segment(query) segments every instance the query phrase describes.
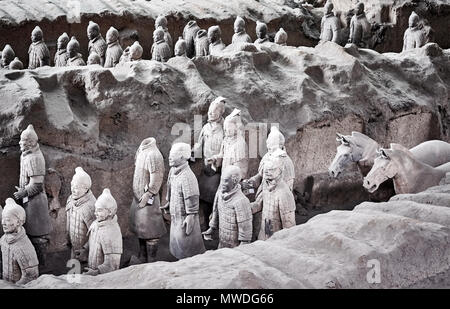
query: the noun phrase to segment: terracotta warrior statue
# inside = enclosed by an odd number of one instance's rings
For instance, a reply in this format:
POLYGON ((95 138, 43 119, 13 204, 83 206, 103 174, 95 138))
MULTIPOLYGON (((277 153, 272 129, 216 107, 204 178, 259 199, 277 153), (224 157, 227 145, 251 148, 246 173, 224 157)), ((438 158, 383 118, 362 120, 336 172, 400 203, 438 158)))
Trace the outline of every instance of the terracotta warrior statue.
POLYGON ((187 45, 185 40, 181 37, 180 36, 178 40, 176 43, 174 48, 174 52, 176 57, 187 57, 186 50, 187 52, 187 45))
POLYGON ((156 144, 155 138, 151 137, 143 140, 137 151, 135 161, 135 168, 133 180, 133 188, 134 196, 130 211, 130 230, 138 237, 140 249, 138 259, 130 262, 132 264, 154 262, 156 259, 159 239, 167 233, 166 227, 161 213, 159 192, 163 181, 164 173, 164 159, 156 144))
POLYGON ((23 64, 19 59, 18 57, 15 57, 13 61, 9 64, 9 69, 12 70, 22 70, 24 66, 23 65, 23 64))
POLYGON ((256 32, 257 38, 254 43, 257 44, 262 44, 268 42, 269 42, 269 38, 267 34, 268 33, 268 29, 266 24, 262 22, 257 21, 256 26, 256 32))
POLYGON ((359 47, 367 47, 368 36, 369 37, 371 33, 371 26, 366 17, 364 10, 364 3, 360 2, 356 4, 355 13, 350 22, 350 26, 349 43, 353 43, 359 47))
POLYGON ((79 53, 80 49, 80 47, 79 43, 74 36, 73 36, 70 41, 67 45, 67 51, 69 58, 67 62, 67 66, 85 66, 86 64, 83 59, 81 54, 79 53))
POLYGON ((124 62, 137 61, 142 60, 143 50, 142 46, 140 45, 138 41, 135 41, 132 45, 127 47, 121 57, 120 62, 124 62))
POLYGON ((94 51, 99 57, 100 55, 101 63, 99 63, 103 66, 105 59, 105 55, 107 47, 106 41, 105 41, 100 32, 100 28, 99 25, 94 22, 90 21, 89 20, 89 24, 87 28, 87 35, 89 40, 88 49, 88 53, 89 57, 94 51))
POLYGON ((231 164, 240 167, 242 180, 247 177, 248 163, 247 145, 245 139, 244 127, 240 115, 241 111, 235 108, 232 113, 225 118, 224 123, 224 137, 219 155, 214 155, 208 159, 207 163, 210 164, 213 169, 217 169, 220 165, 224 169, 231 164))
POLYGON ((324 8, 325 9, 325 13, 321 21, 321 28, 320 41, 331 41, 337 43, 339 42, 339 32, 341 27, 339 19, 335 16, 333 12, 334 6, 331 1, 327 1, 324 8))
POLYGON ((287 34, 283 28, 280 28, 278 32, 276 33, 275 38, 275 43, 284 46, 288 45, 287 44, 288 35, 287 34))
POLYGON ((199 219, 199 190, 197 180, 188 163, 191 153, 191 149, 190 145, 183 143, 175 143, 170 150, 169 159, 169 164, 171 168, 169 173, 167 187, 167 198, 168 204, 162 207, 165 211, 169 208, 171 217, 170 240, 169 246, 171 254, 177 258, 181 259, 204 253, 205 249, 201 233, 199 219))
POLYGON ((232 39, 232 43, 252 43, 250 36, 246 33, 245 28, 245 20, 239 16, 237 16, 234 23, 234 32, 232 39))
POLYGON ((210 223, 210 227, 207 231, 203 233, 205 240, 211 240, 215 230, 219 228, 219 244, 218 248, 223 248, 225 247, 232 248, 242 244, 250 243, 252 238, 252 212, 250 202, 243 193, 240 186, 241 174, 239 167, 235 166, 229 166, 222 172, 221 183, 221 187, 217 192, 213 208, 213 214, 210 223))
POLYGON ((1 63, 0 67, 5 68, 9 68, 10 63, 13 61, 15 57, 15 53, 11 46, 8 44, 6 44, 1 54, 1 63))
POLYGON ((403 45, 403 51, 416 48, 419 48, 426 44, 427 42, 426 36, 424 32, 420 27, 420 19, 418 15, 413 11, 410 16, 408 21, 409 25, 404 34, 403 45))
POLYGON ((277 158, 277 152, 282 152, 279 148, 264 164, 264 175, 262 185, 262 194, 252 204, 252 211, 254 214, 262 211, 262 222, 260 226, 260 231, 258 236, 258 240, 266 240, 279 230, 295 226, 295 211, 296 207, 295 203, 295 199, 292 192, 283 179, 282 170, 283 168, 281 160, 277 158))
POLYGON ((69 56, 67 50, 67 43, 68 45, 70 39, 67 33, 65 32, 58 38, 57 45, 57 51, 55 54, 54 61, 55 67, 63 67, 67 65, 67 60, 68 62, 69 56))
POLYGON ((197 33, 195 40, 195 56, 205 56, 209 55, 209 45, 210 43, 208 39, 208 35, 206 30, 202 29, 200 29, 197 33))
POLYGON ((194 20, 192 20, 188 22, 183 31, 183 37, 186 42, 187 48, 186 53, 189 58, 191 58, 195 56, 195 39, 200 28, 194 20))
POLYGON ((32 42, 30 46, 28 51, 29 57, 29 64, 28 68, 33 69, 47 65, 50 65, 50 54, 47 46, 43 40, 43 33, 40 27, 36 26, 32 32, 31 37, 32 42))
MULTIPOLYGON (((66 226, 68 245, 71 249, 71 258, 75 258, 75 252, 82 249, 84 245, 88 242, 88 238, 87 233, 92 223, 95 219, 95 205, 96 199, 91 190, 92 181, 90 177, 81 167, 77 167, 71 182, 71 194, 68 199, 66 206, 66 226)), ((81 262, 85 262, 88 260, 80 261, 81 262)))
POLYGON ((116 214, 117 210, 117 204, 109 189, 105 188, 95 203, 95 213, 96 219, 91 225, 88 231, 89 242, 82 249, 75 251, 76 257, 81 260, 85 259, 88 252, 88 266, 84 275, 96 275, 110 272, 119 269, 121 256, 123 252, 122 239, 121 231, 118 223, 116 214))
POLYGON ((209 54, 214 55, 220 55, 222 50, 226 47, 221 38, 221 32, 220 27, 216 25, 217 26, 211 26, 208 30, 208 39, 210 43, 209 46, 209 54))
POLYGON ((87 65, 92 65, 96 64, 101 65, 102 60, 101 59, 99 55, 94 51, 88 57, 87 61, 87 65))
POLYGON ((26 219, 26 214, 23 208, 15 203, 13 199, 8 198, 2 213, 2 226, 5 234, 0 238, 2 273, 2 279, 6 281, 21 285, 29 282, 38 278, 39 274, 38 265, 39 264, 35 249, 27 236, 23 225, 26 219))
POLYGON ((161 62, 167 62, 170 58, 172 53, 169 46, 165 40, 164 39, 164 31, 161 29, 156 29, 153 34, 153 38, 154 42, 151 49, 152 56, 152 60, 158 61, 161 62))
POLYGON ((169 46, 171 52, 170 57, 172 57, 172 51, 174 47, 172 38, 168 30, 168 22, 165 16, 158 16, 155 21, 155 30, 158 29, 160 29, 164 31, 164 39, 165 41, 169 46))
POLYGON ((119 38, 119 34, 118 30, 113 27, 109 27, 111 28, 107 31, 106 37, 106 41, 108 45, 106 50, 104 67, 107 68, 115 67, 119 62, 121 56, 123 52, 121 45, 120 47, 119 38))
POLYGON ((36 250, 41 265, 45 265, 45 261, 48 242, 48 235, 51 230, 51 226, 49 213, 47 196, 44 190, 44 178, 46 173, 45 162, 44 158, 38 143, 38 137, 32 125, 30 125, 21 134, 19 143, 22 154, 20 160, 20 172, 19 187, 15 187, 18 191, 13 195, 16 200, 21 202, 26 214, 26 220, 24 226, 25 230, 36 250))

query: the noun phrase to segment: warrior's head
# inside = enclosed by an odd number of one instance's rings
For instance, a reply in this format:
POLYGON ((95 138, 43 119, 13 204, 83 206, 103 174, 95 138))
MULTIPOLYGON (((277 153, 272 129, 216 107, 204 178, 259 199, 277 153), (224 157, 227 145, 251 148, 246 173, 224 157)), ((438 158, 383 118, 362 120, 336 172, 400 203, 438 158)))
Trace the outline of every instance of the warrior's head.
POLYGON ((111 219, 116 215, 117 209, 117 203, 113 196, 111 194, 110 190, 107 188, 105 188, 102 193, 97 199, 95 205, 95 215, 98 222, 101 222, 106 220, 111 219))
POLYGON ((168 24, 168 22, 165 16, 160 15, 160 16, 157 17, 155 21, 155 29, 157 29, 159 27, 164 28, 162 29, 167 30, 168 24))
POLYGON ((9 64, 9 69, 12 70, 19 70, 23 69, 23 64, 19 59, 18 57, 15 57, 13 61, 9 64))
POLYGON ((268 30, 267 25, 265 23, 257 21, 256 28, 256 34, 259 39, 263 39, 266 38, 268 30))
POLYGON ((31 35, 31 39, 33 43, 38 42, 43 40, 43 33, 42 29, 38 26, 36 26, 33 30, 31 35))
POLYGON ((326 3, 324 9, 325 7, 325 14, 329 14, 333 12, 334 6, 332 2, 333 1, 328 0, 326 3))
POLYGON ((409 19, 408 24, 409 22, 409 27, 413 28, 417 26, 420 20, 419 16, 413 11, 410 16, 409 19))
POLYGON ((130 50, 130 56, 131 60, 138 60, 142 58, 143 53, 143 49, 139 42, 137 41, 136 41, 131 45, 130 50))
POLYGON ((92 40, 96 38, 100 35, 100 28, 98 24, 90 20, 87 29, 87 35, 89 40, 92 40))
POLYGON ((284 29, 282 28, 281 27, 277 33, 276 32, 275 39, 275 43, 281 45, 286 45, 287 43, 288 36, 284 29))
POLYGON ((179 38, 175 45, 174 50, 175 56, 186 56, 187 45, 185 40, 181 37, 179 37, 179 38))
POLYGON ((80 46, 75 36, 72 36, 71 40, 70 41, 67 45, 67 51, 70 58, 76 57, 78 54, 80 50, 80 46))
POLYGON ((269 153, 273 153, 275 150, 280 149, 284 149, 285 139, 284 135, 279 131, 278 127, 274 126, 272 126, 269 134, 266 141, 266 145, 269 153))
POLYGON ((33 149, 38 143, 38 137, 34 129, 33 125, 30 124, 21 134, 19 145, 20 146, 20 150, 23 152, 33 149))
POLYGON ((66 49, 67 45, 68 44, 70 39, 67 33, 65 32, 58 38, 57 45, 57 49, 59 50, 66 49))
POLYGON ((189 144, 183 143, 176 143, 174 144, 173 144, 169 154, 169 166, 172 167, 176 167, 180 166, 186 162, 190 158, 191 154, 191 148, 189 144))
POLYGON ((208 32, 208 38, 210 43, 214 43, 218 41, 220 41, 221 37, 221 31, 219 26, 217 25, 209 27, 208 32))
POLYGON ((238 16, 237 16, 234 23, 234 32, 236 33, 240 33, 245 31, 245 21, 242 17, 238 16))
POLYGON ((360 2, 359 1, 356 5, 355 11, 356 13, 356 15, 360 15, 360 14, 364 13, 364 3, 360 2))
POLYGON ((15 57, 15 53, 11 46, 8 44, 6 44, 2 52, 2 63, 3 67, 7 67, 12 62, 15 57))
POLYGON ((153 38, 154 42, 159 42, 164 40, 164 32, 163 30, 159 28, 160 29, 156 29, 153 33, 153 38))
POLYGON ((243 128, 243 124, 241 118, 241 114, 240 116, 241 111, 238 109, 234 109, 232 113, 225 118, 224 122, 224 126, 225 136, 230 137, 236 136, 240 133, 242 133, 243 128))
POLYGON ((264 178, 269 181, 272 181, 277 182, 280 178, 281 180, 282 168, 282 162, 281 157, 282 157, 284 153, 281 149, 277 149, 264 163, 264 178))
POLYGON ((211 103, 208 110, 208 121, 211 122, 215 122, 221 120, 223 113, 224 113, 226 100, 224 97, 219 96, 212 102, 211 103))
POLYGON ((91 188, 92 183, 91 178, 83 169, 82 167, 78 167, 75 169, 75 173, 72 179, 71 183, 71 187, 72 197, 76 200, 84 196, 91 188))
POLYGON ((241 172, 239 166, 229 165, 222 171, 221 180, 221 185, 222 193, 226 193, 231 191, 240 183, 241 179, 241 172))
POLYGON ((5 203, 6 203, 2 213, 2 224, 3 230, 6 234, 15 233, 18 231, 21 226, 25 223, 26 215, 25 211, 22 207, 15 203, 15 202, 12 198, 8 198, 5 203))
POLYGON ((98 64, 100 65, 101 63, 101 59, 99 55, 94 51, 93 53, 92 51, 87 60, 87 64, 89 65, 98 64))

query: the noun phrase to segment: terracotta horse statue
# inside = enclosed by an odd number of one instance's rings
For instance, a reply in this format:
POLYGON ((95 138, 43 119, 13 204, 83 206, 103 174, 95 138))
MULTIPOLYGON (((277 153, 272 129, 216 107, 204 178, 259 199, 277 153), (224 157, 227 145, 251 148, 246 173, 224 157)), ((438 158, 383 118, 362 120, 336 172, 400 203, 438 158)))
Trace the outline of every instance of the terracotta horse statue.
MULTIPOLYGON (((332 177, 337 178, 342 171, 351 164, 357 164, 360 171, 363 176, 366 176, 374 164, 374 160, 377 156, 377 150, 382 147, 377 142, 366 135, 358 132, 352 132, 352 135, 345 136, 338 133, 336 140, 341 143, 337 148, 337 152, 329 168, 329 172, 332 177)), ((431 140, 422 143, 410 149, 413 156, 420 161, 433 167, 436 167, 450 161, 450 144, 446 142, 438 140, 431 140)))
POLYGON ((378 152, 379 156, 375 158, 373 167, 364 179, 363 185, 366 190, 373 192, 377 190, 382 183, 389 179, 393 179, 395 194, 414 193, 423 191, 432 186, 438 185, 441 180, 445 177, 446 173, 450 171, 448 162, 436 168, 422 162, 416 158, 410 150, 399 144, 391 144, 389 149, 385 149, 381 148, 378 152))

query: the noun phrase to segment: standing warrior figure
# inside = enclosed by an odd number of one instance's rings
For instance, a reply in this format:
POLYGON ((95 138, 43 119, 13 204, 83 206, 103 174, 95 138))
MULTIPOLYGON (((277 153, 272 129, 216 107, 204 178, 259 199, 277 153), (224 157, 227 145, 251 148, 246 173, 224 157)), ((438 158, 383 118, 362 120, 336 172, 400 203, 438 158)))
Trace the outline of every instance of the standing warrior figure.
POLYGON ((46 194, 44 191, 45 161, 42 153, 39 147, 38 141, 38 137, 32 125, 30 125, 21 134, 19 145, 22 152, 20 164, 20 174, 19 187, 15 187, 18 191, 14 194, 14 198, 19 201, 22 201, 22 205, 26 213, 26 221, 24 225, 25 230, 35 248, 41 265, 45 265, 45 261, 48 242, 48 235, 51 230, 50 216, 48 209, 48 202, 46 194))
POLYGON ((8 69, 9 68, 9 64, 13 61, 15 57, 15 53, 11 46, 8 44, 6 44, 1 54, 1 63, 0 67, 8 69))
POLYGON ((63 67, 67 65, 67 60, 68 62, 69 56, 67 50, 67 43, 68 45, 70 39, 68 35, 65 31, 58 39, 57 44, 57 51, 55 54, 54 61, 55 67, 63 67))
POLYGON ((237 43, 252 43, 250 36, 246 33, 245 28, 245 20, 239 16, 237 16, 234 23, 234 32, 235 32, 232 37, 232 44, 237 43))
POLYGON ((32 32, 31 37, 32 42, 30 46, 28 51, 29 57, 29 64, 28 68, 33 69, 47 65, 50 65, 50 54, 47 46, 43 40, 43 33, 40 27, 36 26, 32 32))
POLYGON ((172 53, 169 46, 164 39, 164 31, 161 29, 156 29, 153 34, 153 38, 154 42, 151 49, 152 56, 152 60, 158 61, 161 62, 166 62, 169 60, 172 53))
POLYGON ((195 40, 195 56, 199 57, 200 56, 205 56, 209 55, 209 43, 207 31, 203 29, 200 29, 197 33, 195 40))
POLYGON ((0 239, 2 270, 2 279, 6 281, 22 285, 38 278, 39 274, 38 265, 39 264, 35 249, 27 236, 23 225, 26 219, 26 215, 24 209, 15 203, 13 199, 8 198, 4 209, 2 213, 2 224, 4 235, 0 239))
POLYGON ((420 27, 420 19, 418 15, 413 11, 410 16, 408 21, 409 25, 404 34, 404 38, 403 51, 407 50, 421 47, 427 43, 427 40, 424 31, 420 27))
POLYGON ((171 254, 177 258, 181 259, 204 253, 205 249, 201 233, 199 219, 199 190, 197 180, 188 163, 191 153, 191 148, 188 144, 182 143, 175 143, 172 147, 169 156, 169 164, 171 167, 168 178, 167 189, 167 198, 168 204, 161 208, 165 209, 169 208, 171 217, 170 240, 169 246, 171 254))
POLYGON ((371 26, 366 17, 364 10, 364 4, 360 1, 356 6, 355 11, 355 15, 351 18, 350 26, 349 43, 353 43, 359 47, 367 47, 367 42, 371 32, 371 26))
MULTIPOLYGON (((75 252, 83 248, 83 247, 89 240, 87 233, 92 223, 95 219, 95 205, 96 199, 91 190, 92 181, 90 177, 81 167, 77 167, 71 182, 71 190, 72 194, 68 198, 66 206, 66 227, 68 244, 71 248, 71 258, 75 258, 75 252)), ((83 260, 81 262, 85 262, 88 260, 83 260)))
POLYGON ((109 27, 111 28, 107 31, 106 37, 106 41, 108 45, 105 55, 105 60, 104 67, 107 68, 115 67, 119 62, 121 56, 123 52, 121 45, 120 47, 119 38, 119 34, 118 30, 113 27, 109 27))
POLYGON ((214 55, 220 55, 223 49, 226 47, 221 38, 221 32, 220 27, 216 25, 217 26, 211 26, 208 30, 208 39, 210 43, 209 46, 209 54, 214 55))
POLYGON ((282 161, 277 158, 277 152, 281 152, 281 150, 277 150, 264 164, 264 176, 262 186, 262 197, 252 203, 252 212, 255 213, 262 211, 262 223, 260 227, 260 231, 258 236, 258 240, 265 240, 272 236, 276 232, 282 229, 291 227, 296 225, 295 218, 295 199, 292 192, 284 181, 282 175, 282 161))
POLYGON ((275 38, 275 43, 284 46, 288 45, 287 44, 288 35, 287 34, 283 28, 280 28, 278 32, 276 33, 275 38))
POLYGON ((210 222, 210 227, 207 231, 203 233, 205 240, 211 240, 215 229, 219 228, 219 244, 218 248, 232 248, 244 243, 250 243, 252 238, 252 212, 250 202, 243 193, 240 186, 241 174, 239 167, 235 166, 229 166, 222 172, 221 183, 221 189, 218 190, 215 198, 212 218, 210 222))
POLYGON ((339 32, 341 27, 339 19, 335 16, 333 12, 334 6, 331 1, 327 1, 327 2, 324 8, 325 9, 325 13, 321 21, 321 28, 320 41, 331 41, 335 43, 339 43, 339 32))
POLYGON ((102 67, 105 61, 105 55, 107 47, 107 45, 100 32, 100 28, 99 25, 94 22, 90 21, 89 20, 89 24, 87 28, 87 34, 89 41, 90 39, 88 46, 88 53, 89 57, 94 52, 99 56, 101 60, 100 65, 101 63, 102 67))
POLYGON ((67 66, 85 66, 86 64, 83 59, 81 54, 79 53, 80 49, 80 47, 79 43, 74 36, 73 36, 67 46, 67 52, 69 56, 69 58, 67 62, 67 66))
POLYGON ((122 239, 121 231, 118 223, 116 214, 117 210, 117 204, 109 189, 105 188, 102 193, 98 198, 95 204, 95 213, 96 219, 91 225, 88 231, 89 241, 81 250, 74 251, 78 259, 84 260, 88 251, 88 266, 87 271, 83 274, 93 276, 113 271, 119 269, 121 256, 123 252, 122 239))
POLYGON ((139 251, 138 262, 135 258, 132 264, 152 262, 156 260, 159 239, 167 233, 166 227, 161 212, 159 191, 163 182, 164 172, 164 159, 156 144, 155 138, 151 137, 142 141, 136 154, 135 163, 135 168, 133 180, 133 189, 134 195, 130 211, 130 230, 138 237, 140 250, 139 251))
POLYGON ((191 58, 195 56, 195 39, 200 28, 195 21, 192 20, 188 22, 183 31, 183 37, 186 42, 187 46, 187 50, 186 53, 189 58, 191 58))
POLYGON ((187 52, 187 45, 185 40, 181 37, 180 36, 178 40, 176 43, 174 48, 174 52, 176 57, 187 57, 186 50, 187 52))
POLYGON ((267 25, 264 23, 257 21, 256 28, 256 32, 257 38, 254 43, 257 44, 262 44, 268 42, 269 42, 269 38, 267 34, 268 30, 267 25))
POLYGON ((212 168, 216 168, 220 166, 224 169, 230 165, 235 165, 239 167, 241 171, 241 178, 245 179, 247 175, 248 165, 247 145, 245 139, 245 134, 242 121, 241 122, 240 110, 234 109, 232 113, 225 118, 224 123, 224 139, 222 143, 220 153, 209 158, 207 163, 212 165, 212 168))
POLYGON ((171 52, 169 57, 172 57, 172 51, 174 46, 173 45, 173 41, 171 36, 168 30, 168 22, 165 16, 158 16, 155 21, 155 30, 158 29, 160 29, 164 31, 164 38, 165 42, 169 45, 170 51, 171 52))

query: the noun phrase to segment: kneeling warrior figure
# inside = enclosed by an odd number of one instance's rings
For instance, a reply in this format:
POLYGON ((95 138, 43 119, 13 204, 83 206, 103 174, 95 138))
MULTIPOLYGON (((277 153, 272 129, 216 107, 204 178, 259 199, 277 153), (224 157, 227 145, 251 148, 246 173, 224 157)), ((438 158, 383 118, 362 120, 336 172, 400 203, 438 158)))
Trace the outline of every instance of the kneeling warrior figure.
POLYGON ((2 270, 2 279, 17 284, 25 284, 33 280, 38 278, 39 274, 38 267, 38 261, 35 249, 26 234, 22 225, 25 223, 26 217, 24 209, 15 203, 13 199, 9 198, 6 201, 6 205, 2 213, 2 226, 5 234, 0 238, 2 270))
POLYGON ((219 248, 227 247, 232 248, 244 243, 250 243, 252 236, 252 212, 249 200, 242 192, 240 185, 241 176, 239 167, 230 165, 223 171, 221 179, 221 187, 217 192, 213 208, 213 214, 210 223, 210 227, 207 231, 203 233, 205 240, 210 240, 215 229, 219 229, 219 248))

